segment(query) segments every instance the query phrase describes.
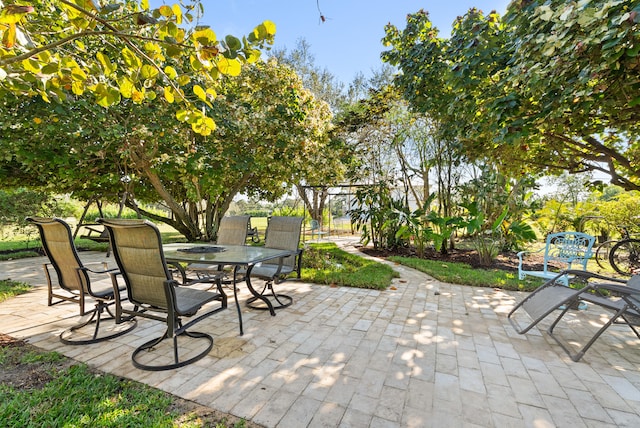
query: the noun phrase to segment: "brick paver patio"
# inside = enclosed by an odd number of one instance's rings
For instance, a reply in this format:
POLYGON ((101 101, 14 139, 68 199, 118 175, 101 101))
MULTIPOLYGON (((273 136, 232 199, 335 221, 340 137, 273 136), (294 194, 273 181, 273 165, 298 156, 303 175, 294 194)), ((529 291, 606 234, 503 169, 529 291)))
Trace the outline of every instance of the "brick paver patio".
MULTIPOLYGON (((37 286, 33 291, 0 304, 0 331, 48 350, 54 350, 103 371, 129 378, 268 427, 575 427, 640 426, 640 340, 624 325, 611 326, 578 363, 573 363, 557 344, 537 328, 523 337, 515 333, 505 315, 524 294, 489 288, 476 288, 442 283, 411 269, 394 265, 401 276, 387 292, 327 286, 291 281, 279 286, 294 297, 293 305, 278 312, 276 317, 243 306, 245 336, 238 335, 237 316, 233 307, 196 325, 196 330, 209 332, 215 339, 214 348, 207 357, 185 368, 162 372, 147 372, 134 368, 129 357, 136 345, 161 332, 159 323, 141 319, 134 331, 111 341, 85 346, 64 346, 57 337, 62 330, 78 321, 78 306, 68 303, 46 307, 46 287, 41 265, 47 258, 0 262, 0 278, 26 281, 37 286)), ((586 341, 595 324, 599 323, 599 310, 592 307, 585 311, 575 311, 556 330, 564 336, 586 341)), ((105 260, 105 253, 80 253, 84 262, 105 260)), ((248 297, 241 283, 241 299, 248 297)))

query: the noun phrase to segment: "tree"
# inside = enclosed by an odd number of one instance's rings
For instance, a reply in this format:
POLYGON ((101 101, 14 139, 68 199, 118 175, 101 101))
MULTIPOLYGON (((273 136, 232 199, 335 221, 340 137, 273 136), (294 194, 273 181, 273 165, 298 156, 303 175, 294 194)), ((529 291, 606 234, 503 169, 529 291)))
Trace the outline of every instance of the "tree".
POLYGON ((290 68, 273 63, 258 62, 246 67, 241 75, 220 79, 218 95, 206 113, 217 121, 219 127, 207 137, 197 134, 189 125, 172 120, 179 107, 160 98, 152 105, 139 105, 127 100, 106 110, 84 98, 78 97, 75 102, 58 105, 52 111, 44 101, 36 99, 4 99, 0 104, 0 128, 13 138, 0 140, 0 149, 5 155, 0 162, 0 181, 7 185, 26 184, 60 192, 71 192, 80 199, 102 193, 106 197, 117 195, 125 183, 138 201, 162 202, 171 214, 164 217, 138 208, 152 219, 170 224, 191 240, 215 238, 218 224, 236 194, 241 193, 273 200, 283 195, 300 174, 315 167, 308 161, 326 150, 326 141, 319 137, 325 134, 330 122, 329 106, 317 101, 302 85, 290 68))
MULTIPOLYGON (((300 180, 296 183, 296 187, 312 219, 316 220, 322 224, 324 211, 329 194, 329 187, 342 181, 345 172, 342 160, 345 156, 345 147, 342 140, 330 134, 331 129, 327 128, 327 135, 319 135, 318 138, 328 141, 327 150, 316 153, 317 157, 308 161, 315 167, 305 169, 304 174, 299 175, 300 180)), ((294 49, 288 52, 284 49, 275 51, 273 55, 281 63, 289 65, 300 77, 304 87, 313 93, 315 98, 327 103, 334 112, 338 111, 344 103, 344 97, 342 93, 343 86, 327 69, 323 69, 315 65, 315 58, 310 51, 311 47, 305 39, 300 39, 294 49)))
POLYGON ((197 0, 151 9, 148 0, 137 1, 127 0, 113 1, 103 6, 101 2, 93 0, 38 0, 27 6, 0 0, 0 97, 12 94, 23 96, 40 96, 44 100, 62 102, 90 92, 98 105, 107 107, 127 99, 139 104, 151 101, 160 96, 170 103, 177 102, 182 106, 175 114, 178 119, 191 125, 193 131, 208 136, 215 128, 215 122, 201 111, 215 96, 213 85, 220 75, 238 75, 243 62, 255 62, 260 56, 260 47, 273 42, 276 26, 268 20, 256 27, 253 32, 241 40, 233 36, 226 36, 224 40, 218 40, 216 35, 210 28, 194 26, 203 10, 202 4, 197 0))
POLYGON ((387 26, 384 43, 392 48, 382 53, 383 59, 403 70, 395 81, 413 108, 445 120, 450 126, 448 130, 463 144, 464 153, 471 159, 486 158, 488 152, 504 173, 517 174, 567 171, 572 172, 599 171, 610 175, 613 183, 628 189, 637 189, 640 185, 640 171, 635 165, 639 154, 637 124, 640 112, 640 81, 638 77, 640 42, 640 5, 635 1, 599 0, 584 2, 557 0, 523 0, 512 2, 503 20, 494 11, 486 16, 475 8, 455 21, 451 39, 441 39, 424 10, 408 16, 406 28, 402 31, 393 26, 387 26))

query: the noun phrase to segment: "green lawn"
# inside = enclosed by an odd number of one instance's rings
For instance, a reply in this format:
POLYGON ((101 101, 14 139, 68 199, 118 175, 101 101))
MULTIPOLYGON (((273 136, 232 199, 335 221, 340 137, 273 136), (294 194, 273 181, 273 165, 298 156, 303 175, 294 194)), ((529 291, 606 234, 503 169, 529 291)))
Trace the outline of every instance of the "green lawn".
POLYGON ((519 280, 516 272, 509 272, 504 270, 494 269, 480 269, 474 268, 469 265, 462 263, 447 262, 409 257, 391 256, 389 260, 402 264, 428 274, 438 280, 445 282, 462 285, 489 287, 498 287, 506 290, 533 291, 543 283, 541 279, 528 277, 524 280, 519 280))

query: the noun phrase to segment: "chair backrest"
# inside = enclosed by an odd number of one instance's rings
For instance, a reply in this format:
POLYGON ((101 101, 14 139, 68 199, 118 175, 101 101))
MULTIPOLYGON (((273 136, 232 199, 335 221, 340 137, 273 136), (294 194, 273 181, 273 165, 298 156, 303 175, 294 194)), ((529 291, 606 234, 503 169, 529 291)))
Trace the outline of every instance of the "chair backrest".
POLYGON ((250 222, 250 216, 228 216, 222 218, 220 224, 218 231, 217 239, 216 243, 223 245, 245 245, 250 222))
POLYGON ((582 265, 585 269, 588 260, 592 255, 592 248, 595 242, 595 237, 585 233, 572 231, 549 234, 546 239, 546 244, 544 260, 545 270, 548 262, 552 261, 556 261, 568 264, 575 263, 582 265))
MULTIPOLYGON (((298 250, 301 233, 301 227, 304 219, 301 217, 281 217, 273 216, 268 223, 265 243, 265 247, 288 250, 298 250)), ((283 265, 294 267, 296 263, 296 257, 288 257, 283 260, 283 265)))
POLYGON ((44 250, 56 272, 58 279, 59 286, 64 289, 71 291, 81 291, 88 292, 88 285, 89 279, 86 271, 80 270, 83 266, 75 248, 70 227, 64 220, 57 218, 28 217, 26 220, 38 227, 40 234, 42 243, 44 250))
POLYGON ((170 280, 171 276, 166 264, 163 251, 160 232, 154 224, 146 220, 132 219, 97 219, 98 223, 103 224, 109 232, 114 256, 126 285, 129 300, 136 305, 149 305, 166 310, 168 306, 170 297, 165 294, 165 281, 170 280))
POLYGON ((310 222, 310 227, 311 231, 315 231, 320 229, 320 225, 318 221, 319 220, 312 219, 310 222))

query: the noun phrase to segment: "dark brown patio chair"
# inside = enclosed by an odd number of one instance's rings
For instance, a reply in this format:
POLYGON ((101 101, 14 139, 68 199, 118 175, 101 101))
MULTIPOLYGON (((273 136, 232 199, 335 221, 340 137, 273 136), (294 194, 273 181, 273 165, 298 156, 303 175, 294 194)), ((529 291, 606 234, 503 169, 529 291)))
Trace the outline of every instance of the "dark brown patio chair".
MULTIPOLYGON (((259 278, 265 281, 264 287, 260 294, 272 299, 274 309, 284 308, 290 305, 293 300, 290 296, 284 294, 276 293, 273 286, 287 279, 294 272, 298 273, 296 278, 300 278, 302 251, 299 247, 303 217, 273 216, 269 221, 267 228, 265 240, 265 247, 292 251, 292 256, 258 264, 251 271, 251 277, 259 278)), ((247 300, 247 305, 253 308, 265 310, 269 308, 265 305, 257 305, 261 300, 254 296, 247 300)))
POLYGON ((139 346, 132 354, 132 360, 135 367, 155 371, 177 368, 194 362, 204 357, 213 347, 213 339, 209 334, 187 331, 190 327, 206 318, 227 308, 227 297, 219 285, 217 292, 200 290, 181 286, 172 277, 164 257, 160 233, 155 225, 145 220, 111 219, 98 219, 108 230, 111 238, 113 255, 120 269, 120 273, 111 273, 114 287, 118 286, 118 277, 122 276, 125 283, 129 302, 134 305, 133 309, 123 307, 118 301, 116 307, 118 314, 122 313, 164 322, 167 327, 165 333, 139 346), (205 350, 195 351, 195 346, 189 346, 186 359, 179 359, 178 337, 202 339, 206 342, 205 350), (173 358, 167 356, 162 347, 162 342, 166 339, 172 339, 173 358), (189 322, 183 324, 182 318, 190 318, 189 322), (212 302, 220 303, 203 308, 212 302))
MULTIPOLYGON (((547 330, 548 334, 564 349, 573 361, 579 361, 586 352, 602 333, 614 323, 622 322, 628 325, 640 340, 640 332, 635 327, 640 319, 640 276, 635 276, 627 281, 620 279, 608 277, 582 270, 568 270, 559 273, 556 277, 549 280, 512 309, 508 315, 509 320, 518 333, 523 334, 527 332, 550 314, 559 311, 558 315, 547 330), (558 323, 571 308, 576 308, 581 301, 592 303, 611 312, 611 316, 580 349, 573 353, 575 346, 571 347, 554 334, 554 329, 558 323), (579 289, 570 288, 563 284, 567 275, 574 276, 585 286, 579 289), (515 318, 520 316, 521 308, 528 314, 530 321, 522 326, 515 318)), ((573 343, 581 338, 572 338, 573 343)))
MULTIPOLYGON (((47 280, 49 306, 66 301, 79 303, 81 316, 90 315, 87 319, 61 333, 60 338, 63 343, 77 345, 94 343, 120 336, 133 329, 136 325, 136 321, 131 319, 123 320, 118 318, 110 311, 110 306, 114 305, 119 292, 124 290, 124 287, 115 291, 111 284, 97 285, 92 281, 98 274, 109 274, 117 269, 107 269, 106 263, 101 264, 104 269, 100 270, 93 270, 89 268, 90 264, 83 264, 79 257, 74 244, 70 227, 64 220, 57 218, 50 218, 28 217, 27 221, 37 226, 39 230, 44 250, 51 262, 44 264, 44 269, 47 280), (107 334, 100 331, 100 322, 113 319, 118 324, 123 324, 113 327, 107 334), (85 311, 85 300, 88 296, 95 300, 95 308, 89 312, 85 311), (50 270, 51 266, 55 272, 60 292, 54 292, 53 285, 53 276, 50 270), (94 324, 93 332, 89 337, 82 327, 94 324), (109 314, 109 318, 102 318, 105 311, 109 314), (60 300, 53 302, 53 297, 60 300)), ((105 275, 104 280, 109 278, 105 275)))
MULTIPOLYGON (((250 216, 226 216, 221 219, 216 244, 225 245, 245 245, 250 224, 250 216)), ((217 266, 209 264, 198 264, 194 263, 187 266, 187 270, 193 272, 199 279, 210 280, 208 281, 222 279, 226 273, 222 271, 223 266, 217 266)))

